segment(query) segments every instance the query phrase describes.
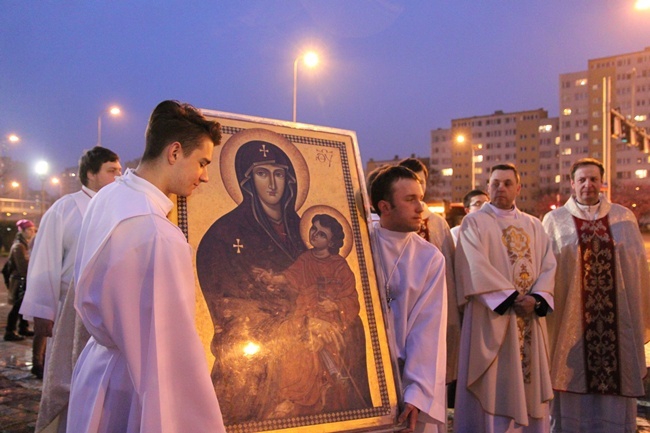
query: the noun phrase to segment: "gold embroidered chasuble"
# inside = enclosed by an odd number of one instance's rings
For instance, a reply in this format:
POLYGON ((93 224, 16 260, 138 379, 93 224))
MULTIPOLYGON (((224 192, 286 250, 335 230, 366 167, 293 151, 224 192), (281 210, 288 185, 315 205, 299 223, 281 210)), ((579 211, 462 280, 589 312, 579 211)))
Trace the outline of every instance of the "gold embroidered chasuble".
POLYGON ((532 314, 524 319, 517 317, 512 307, 501 316, 493 310, 514 291, 524 294, 536 293, 542 296, 552 309, 554 274, 556 265, 549 241, 539 220, 516 209, 514 218, 498 217, 492 206, 484 206, 480 211, 467 215, 463 221, 456 254, 456 277, 459 305, 467 305, 463 327, 463 341, 469 337, 469 345, 461 344, 461 356, 468 359, 467 382, 457 386, 465 386, 480 402, 485 412, 514 419, 519 425, 528 425, 528 417, 541 418, 547 413, 546 404, 553 396, 549 372, 549 356, 545 318, 532 314))
POLYGON ((601 195, 601 203, 595 218, 589 218, 571 197, 563 207, 548 214, 543 224, 552 241, 554 253, 558 260, 555 294, 556 305, 555 312, 549 316, 549 330, 552 360, 552 382, 555 390, 586 394, 618 395, 628 397, 644 396, 643 379, 646 373, 644 345, 650 338, 650 282, 646 253, 636 220, 631 211, 619 205, 610 203, 601 195))

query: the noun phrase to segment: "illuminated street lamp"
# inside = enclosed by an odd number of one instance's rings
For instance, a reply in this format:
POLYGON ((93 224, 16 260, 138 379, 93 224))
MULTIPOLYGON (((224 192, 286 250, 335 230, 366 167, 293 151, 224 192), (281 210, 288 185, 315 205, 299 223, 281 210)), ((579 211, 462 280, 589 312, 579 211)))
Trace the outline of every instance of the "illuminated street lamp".
POLYGON ((49 171, 49 165, 47 161, 41 160, 36 163, 35 168, 35 172, 39 177, 41 181, 41 192, 40 217, 42 217, 45 211, 45 185, 46 177, 49 171))
POLYGON ((52 177, 50 180, 51 184, 55 187, 58 187, 59 193, 59 197, 63 195, 62 192, 62 187, 63 185, 61 181, 58 177, 52 177))
POLYGON ((18 198, 21 199, 22 199, 22 189, 20 183, 14 180, 15 181, 12 181, 10 185, 14 190, 18 190, 18 198))
POLYGON ((635 2, 635 6, 634 6, 636 10, 650 10, 650 0, 638 0, 635 2))
POLYGON ((297 98, 297 81, 298 63, 301 58, 306 67, 312 68, 318 64, 319 59, 317 53, 310 51, 297 57, 294 62, 293 79, 293 122, 296 122, 297 98))
POLYGON ((4 178, 6 165, 6 161, 4 159, 5 155, 5 151, 9 148, 9 144, 14 145, 20 141, 20 137, 15 134, 10 134, 4 139, 0 143, 0 185, 1 193, 4 194, 5 192, 5 182, 4 178))
POLYGON ((110 115, 115 117, 121 115, 121 111, 119 107, 115 106, 111 106, 108 110, 99 114, 97 123, 98 127, 98 136, 97 145, 101 147, 101 135, 102 115, 106 113, 110 114, 110 115))
MULTIPOLYGON (((473 144, 470 144, 471 156, 471 190, 474 190, 476 186, 475 181, 475 176, 476 172, 475 163, 476 157, 475 152, 475 148, 473 144)), ((455 139, 457 143, 463 145, 466 141, 466 137, 462 134, 458 134, 455 139)), ((477 146, 479 150, 483 147, 480 143, 477 146)))

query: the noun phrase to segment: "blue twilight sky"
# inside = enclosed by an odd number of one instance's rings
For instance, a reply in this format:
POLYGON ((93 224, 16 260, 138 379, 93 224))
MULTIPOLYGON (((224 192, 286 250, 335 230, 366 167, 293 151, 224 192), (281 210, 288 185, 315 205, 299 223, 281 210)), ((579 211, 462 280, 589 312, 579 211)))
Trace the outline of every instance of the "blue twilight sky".
POLYGON ((121 118, 102 117, 102 143, 129 160, 140 156, 148 113, 163 99, 177 99, 199 107, 290 121, 292 113, 293 60, 307 47, 318 49, 322 62, 316 70, 299 69, 297 121, 357 131, 362 161, 428 153, 430 130, 449 127, 451 118, 543 107, 554 117, 558 112, 558 74, 586 70, 588 59, 641 50, 650 45, 650 12, 635 12, 632 0, 271 0, 189 1, 185 0, 43 1, 0 0, 0 138, 14 132, 23 139, 8 153, 22 161, 50 160, 53 172, 75 165, 81 152, 97 143, 97 115, 114 103, 124 110, 121 118))

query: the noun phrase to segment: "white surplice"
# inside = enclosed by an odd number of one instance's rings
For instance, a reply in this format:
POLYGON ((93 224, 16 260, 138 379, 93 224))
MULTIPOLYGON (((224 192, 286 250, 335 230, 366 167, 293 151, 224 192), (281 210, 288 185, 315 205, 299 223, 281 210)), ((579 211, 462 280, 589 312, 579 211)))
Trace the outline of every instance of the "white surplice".
POLYGON ((81 191, 66 195, 55 202, 45 213, 40 223, 38 233, 35 237, 27 278, 27 288, 20 312, 26 319, 31 320, 35 317, 56 321, 64 301, 67 290, 73 278, 75 257, 79 232, 84 214, 92 196, 96 193, 83 185, 81 191))
POLYGON ((75 269, 75 307, 91 336, 75 367, 72 381, 68 419, 68 431, 77 433, 92 432, 225 432, 218 402, 210 377, 205 354, 195 327, 195 282, 190 247, 181 231, 165 217, 173 206, 171 201, 155 186, 128 170, 124 175, 102 189, 91 202, 83 222, 75 269))
POLYGON ((74 274, 74 262, 82 220, 89 203, 95 192, 83 185, 80 191, 65 196, 56 201, 43 216, 34 244, 27 277, 27 289, 21 309, 23 315, 30 318, 37 317, 54 321, 53 334, 49 340, 45 360, 43 388, 35 432, 41 432, 49 426, 58 426, 58 431, 65 431, 70 381, 73 365, 72 346, 75 327, 75 314, 63 314, 64 302, 74 274))
POLYGON ((553 387, 556 391, 556 399, 552 402, 553 431, 560 432, 588 431, 593 432, 634 432, 636 428, 636 398, 645 395, 643 380, 647 372, 644 345, 650 338, 650 279, 645 248, 634 213, 622 206, 611 203, 601 194, 600 204, 588 207, 579 205, 572 196, 564 206, 545 215, 543 225, 551 239, 558 262, 555 291, 556 311, 548 320, 552 362, 551 366, 553 387), (605 217, 614 243, 614 256, 590 255, 603 271, 597 281, 611 294, 603 298, 611 305, 615 305, 614 314, 606 320, 609 325, 608 349, 603 351, 594 340, 585 337, 585 298, 583 253, 579 245, 575 218, 596 223, 605 217), (605 370, 595 369, 611 379, 601 393, 589 392, 590 385, 586 369, 587 359, 594 350, 601 355, 609 350, 617 354, 615 364, 605 370), (609 268, 615 272, 613 276, 614 285, 610 286, 609 268), (617 382, 616 390, 611 386, 617 382))
POLYGON ((385 282, 379 290, 385 290, 388 302, 388 322, 394 336, 395 350, 400 363, 403 399, 420 409, 418 431, 445 431, 446 417, 445 387, 447 302, 445 275, 445 261, 440 251, 413 232, 404 233, 387 230, 381 227, 378 221, 373 224, 374 253, 378 263, 379 280, 385 282))
POLYGON ((540 317, 533 313, 527 321, 525 337, 521 337, 517 317, 513 308, 508 308, 502 316, 493 311, 515 292, 539 294, 553 309, 553 289, 556 264, 549 240, 539 220, 516 209, 504 212, 491 205, 485 205, 478 211, 467 215, 463 220, 456 252, 456 277, 459 305, 465 305, 461 337, 458 383, 456 393, 454 431, 462 433, 547 432, 549 428, 549 401, 553 396, 549 371, 548 341, 545 317, 540 317))

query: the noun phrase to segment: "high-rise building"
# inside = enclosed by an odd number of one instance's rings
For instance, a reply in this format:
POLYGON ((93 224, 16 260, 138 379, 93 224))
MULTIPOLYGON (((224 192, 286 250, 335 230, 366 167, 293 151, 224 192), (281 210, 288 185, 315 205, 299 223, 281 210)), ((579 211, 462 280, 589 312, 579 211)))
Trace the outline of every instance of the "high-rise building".
POLYGON ((649 195, 650 181, 648 174, 650 167, 649 155, 641 151, 636 147, 617 138, 612 138, 609 152, 604 151, 603 144, 611 133, 607 122, 610 109, 614 109, 624 115, 626 119, 650 132, 650 46, 643 51, 617 55, 589 60, 587 71, 560 74, 560 141, 562 164, 562 178, 561 191, 564 198, 570 193, 570 181, 568 169, 572 162, 583 157, 594 157, 607 163, 611 176, 612 198, 635 211, 638 204, 634 199, 649 195))
POLYGON ((509 113, 497 110, 494 114, 465 118, 453 119, 449 129, 438 129, 431 132, 431 153, 432 183, 439 189, 442 196, 454 202, 460 202, 465 194, 473 188, 486 189, 491 167, 504 163, 515 163, 522 178, 522 192, 517 201, 518 206, 523 210, 532 214, 542 214, 548 206, 557 202, 556 175, 558 171, 558 118, 549 118, 546 109, 531 110, 509 113))
POLYGON ((589 60, 586 71, 564 73, 559 76, 559 118, 549 118, 546 110, 541 109, 507 113, 499 111, 489 115, 452 119, 450 128, 432 130, 431 137, 430 179, 436 195, 453 202, 459 201, 474 186, 485 189, 490 168, 498 163, 513 162, 518 168, 522 177, 522 192, 516 203, 521 209, 535 215, 543 215, 551 206, 563 204, 570 194, 570 167, 578 158, 591 157, 603 161, 608 167, 612 180, 606 187, 611 187, 612 199, 630 208, 639 216, 650 211, 650 157, 636 146, 619 138, 611 138, 610 109, 615 109, 629 121, 650 132, 650 46, 643 51, 589 60), (609 148, 603 146, 610 139, 609 148))

